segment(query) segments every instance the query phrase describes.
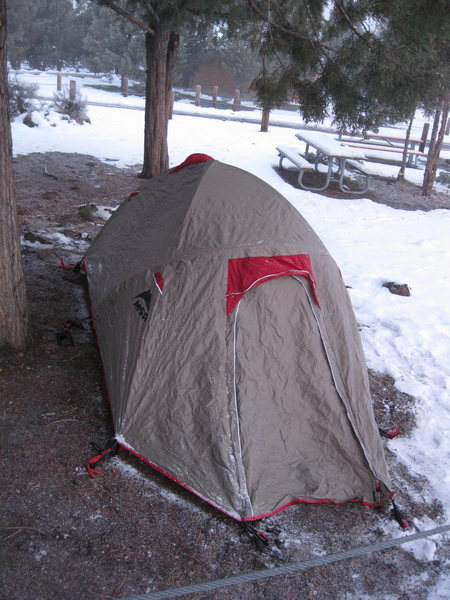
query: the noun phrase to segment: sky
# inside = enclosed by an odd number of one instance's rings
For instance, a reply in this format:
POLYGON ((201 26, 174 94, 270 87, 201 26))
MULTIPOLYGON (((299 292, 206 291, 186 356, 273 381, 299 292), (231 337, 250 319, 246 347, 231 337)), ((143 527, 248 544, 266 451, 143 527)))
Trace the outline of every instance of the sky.
MULTIPOLYGON (((174 118, 169 123, 170 167, 179 164, 191 153, 200 152, 253 173, 278 190, 300 211, 322 240, 341 269, 359 325, 368 368, 392 376, 398 389, 417 398, 417 427, 409 437, 400 436, 389 442, 389 447, 412 473, 427 477, 437 498, 447 510, 446 523, 450 522, 450 418, 450 211, 441 209, 428 212, 397 210, 364 198, 336 199, 293 188, 279 177, 273 167, 279 163, 275 147, 282 143, 293 147, 299 143, 294 134, 303 125, 299 115, 276 110, 271 120, 291 124, 292 128, 271 126, 266 134, 259 131, 259 113, 255 113, 255 123, 242 123, 238 121, 240 115, 231 111, 197 108, 185 102, 176 102, 174 118), (387 281, 409 284, 412 292, 410 297, 394 296, 382 284, 387 281), (189 116, 191 112, 205 116, 216 115, 218 119, 189 116)), ((39 126, 31 129, 16 120, 12 125, 14 154, 55 151, 89 154, 118 167, 142 164, 144 114, 142 110, 131 110, 122 106, 143 107, 143 99, 136 97, 123 98, 120 94, 96 90, 87 86, 94 81, 88 77, 83 82, 82 94, 91 101, 119 104, 123 107, 88 106, 91 123, 82 126, 62 121, 59 115, 51 112, 48 118, 36 115, 39 126)), ((39 84, 41 95, 51 97, 56 89, 56 75, 28 73, 24 77, 39 84)), ((406 179, 418 185, 422 183, 423 171, 407 168, 406 179)), ((376 165, 384 176, 395 178, 399 167, 376 165)), ((419 114, 414 123, 412 135, 420 137, 424 119, 419 114)), ((403 125, 388 129, 390 135, 405 134, 403 125)), ((430 561, 433 555, 423 543, 420 550, 430 561)), ((429 521, 416 525, 424 529, 438 525, 429 521)))

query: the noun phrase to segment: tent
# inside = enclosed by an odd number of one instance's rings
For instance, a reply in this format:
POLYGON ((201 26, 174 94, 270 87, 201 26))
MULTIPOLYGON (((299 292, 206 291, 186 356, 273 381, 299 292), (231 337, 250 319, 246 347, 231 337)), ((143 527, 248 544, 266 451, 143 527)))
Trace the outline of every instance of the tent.
POLYGON ((204 157, 194 156, 179 168, 149 180, 118 208, 94 240, 85 258, 93 318, 103 362, 117 441, 121 446, 233 518, 246 522, 269 516, 297 502, 335 502, 358 501, 371 506, 379 505, 380 491, 389 490, 390 482, 369 394, 368 379, 359 333, 347 292, 338 267, 314 231, 293 206, 274 189, 247 171, 204 157))

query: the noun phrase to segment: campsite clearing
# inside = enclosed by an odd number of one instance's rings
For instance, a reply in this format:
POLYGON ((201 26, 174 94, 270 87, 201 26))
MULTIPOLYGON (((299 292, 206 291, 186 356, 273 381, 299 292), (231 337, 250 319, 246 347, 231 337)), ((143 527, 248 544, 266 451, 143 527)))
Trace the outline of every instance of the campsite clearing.
MULTIPOLYGON (((75 346, 57 346, 56 337, 67 318, 84 320, 88 312, 79 277, 58 267, 58 256, 71 263, 74 252, 98 232, 99 224, 84 220, 78 214, 78 205, 93 202, 115 205, 139 185, 134 170, 119 170, 86 156, 53 153, 29 155, 15 159, 20 217, 23 230, 51 241, 48 245, 30 241, 24 252, 28 289, 33 313, 34 343, 29 352, 0 359, 0 395, 3 401, 1 466, 3 475, 0 561, 2 565, 0 598, 15 600, 34 597, 41 600, 117 598, 279 565, 275 560, 256 551, 237 524, 125 454, 99 466, 103 476, 91 481, 82 465, 92 454, 89 442, 103 443, 112 432, 97 349, 88 329, 71 329, 75 346)), ((450 548, 430 540, 411 551, 398 549, 256 584, 238 586, 213 594, 196 594, 195 599, 246 600, 351 599, 368 597, 372 600, 389 598, 424 600, 450 561, 450 548)), ((280 549, 288 560, 300 560, 400 535, 399 527, 387 518, 386 511, 377 512, 349 504, 343 507, 306 505, 293 507, 270 519, 266 528, 280 537, 280 549)), ((443 509, 430 492, 426 480, 411 473, 395 459, 386 442, 387 459, 406 514, 438 522, 443 509)), ((372 372, 370 378, 377 419, 382 426, 397 423, 407 436, 414 428, 415 399, 396 390, 389 378, 372 372)), ((410 210, 424 209, 425 202, 413 186, 379 181, 371 192, 374 200, 410 210)), ((430 207, 450 208, 448 197, 434 194, 430 207)))

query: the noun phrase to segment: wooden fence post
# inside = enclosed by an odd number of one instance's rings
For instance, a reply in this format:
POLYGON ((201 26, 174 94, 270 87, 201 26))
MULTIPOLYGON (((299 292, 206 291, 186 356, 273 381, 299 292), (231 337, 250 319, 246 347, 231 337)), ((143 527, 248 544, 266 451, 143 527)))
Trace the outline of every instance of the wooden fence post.
POLYGON ((421 137, 421 142, 418 149, 420 153, 425 151, 426 140, 427 140, 430 124, 431 123, 424 123, 422 132, 421 137))
POLYGON ((75 100, 76 96, 76 80, 70 80, 69 85, 69 97, 71 101, 75 100))
POLYGON ((218 91, 218 87, 216 84, 212 89, 212 105, 215 109, 216 108, 217 102, 218 91))
POLYGON ((201 89, 201 85, 196 85, 195 88, 196 95, 195 98, 195 106, 200 106, 201 89))
POLYGON ((240 110, 241 105, 240 94, 240 90, 236 88, 234 96, 233 110, 236 111, 240 110))
POLYGON ((57 72, 57 90, 59 93, 62 89, 62 76, 61 72, 57 72))
POLYGON ((128 97, 128 78, 122 76, 121 87, 123 97, 128 97))
POLYGON ((262 113, 261 126, 260 131, 263 132, 268 132, 270 113, 270 109, 263 109, 262 113))
POLYGON ((173 115, 173 109, 175 98, 175 91, 172 90, 169 96, 169 103, 168 118, 171 119, 172 119, 173 115))

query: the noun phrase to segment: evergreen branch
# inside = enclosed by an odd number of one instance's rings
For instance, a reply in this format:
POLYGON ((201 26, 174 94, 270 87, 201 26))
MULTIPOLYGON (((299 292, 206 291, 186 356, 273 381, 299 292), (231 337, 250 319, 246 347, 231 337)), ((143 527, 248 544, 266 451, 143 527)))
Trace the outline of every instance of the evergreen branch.
POLYGON ((363 36, 358 30, 355 25, 354 25, 347 12, 340 1, 338 0, 334 0, 334 2, 338 9, 341 13, 344 18, 347 22, 350 28, 357 37, 362 38, 363 36))
POLYGON ((101 0, 98 4, 104 5, 110 8, 118 14, 152 35, 155 35, 155 31, 140 19, 134 16, 130 13, 126 11, 116 4, 111 0, 101 0))
POLYGON ((322 48, 333 51, 333 48, 323 43, 321 40, 314 36, 303 35, 297 31, 291 29, 281 24, 274 21, 257 6, 255 0, 247 0, 248 6, 265 22, 270 26, 294 38, 309 42, 313 45, 316 44, 322 48))
MULTIPOLYGON (((276 58, 280 64, 281 68, 285 69, 286 68, 277 50, 275 42, 273 37, 272 28, 270 23, 268 23, 268 27, 269 31, 270 41, 272 45, 272 49, 274 53, 276 58)), ((265 72, 265 60, 263 56, 263 69, 265 72)))
MULTIPOLYGON (((314 21, 309 4, 304 0, 303 1, 304 5, 307 12, 308 18, 311 24, 314 31, 315 37, 317 39, 319 39, 319 33, 316 22, 314 21)), ((319 46, 326 58, 331 58, 325 51, 325 46, 319 44, 319 46)), ((313 42, 313 48, 320 63, 321 59, 316 46, 313 42)))

